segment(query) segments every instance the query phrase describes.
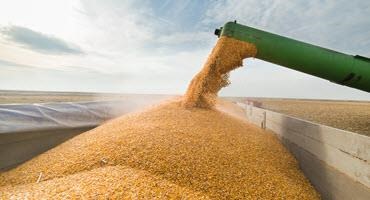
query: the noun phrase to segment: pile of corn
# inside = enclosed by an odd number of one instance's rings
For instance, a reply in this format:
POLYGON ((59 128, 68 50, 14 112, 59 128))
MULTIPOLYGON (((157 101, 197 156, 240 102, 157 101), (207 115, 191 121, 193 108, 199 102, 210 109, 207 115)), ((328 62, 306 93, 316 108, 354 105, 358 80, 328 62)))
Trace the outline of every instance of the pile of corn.
MULTIPOLYGON (((230 110, 238 117, 244 112, 234 105, 223 102, 214 107, 215 95, 222 86, 213 87, 211 82, 195 78, 197 83, 192 83, 184 99, 178 99, 163 103, 143 111, 126 115, 110 121, 92 130, 79 135, 60 145, 7 172, 0 174, 0 198, 59 199, 79 198, 96 199, 253 199, 319 199, 319 196, 298 168, 296 161, 273 135, 247 123, 243 120, 220 110, 230 110), (201 90, 196 94, 190 92, 201 90)), ((224 70, 215 73, 225 81, 224 70)), ((216 61, 214 65, 210 70, 218 69, 216 61)), ((229 41, 221 40, 226 46, 229 41)), ((242 59, 247 53, 237 58, 242 59)), ((210 78, 205 74, 204 78, 210 78)), ((216 82, 224 84, 223 81, 216 82)))

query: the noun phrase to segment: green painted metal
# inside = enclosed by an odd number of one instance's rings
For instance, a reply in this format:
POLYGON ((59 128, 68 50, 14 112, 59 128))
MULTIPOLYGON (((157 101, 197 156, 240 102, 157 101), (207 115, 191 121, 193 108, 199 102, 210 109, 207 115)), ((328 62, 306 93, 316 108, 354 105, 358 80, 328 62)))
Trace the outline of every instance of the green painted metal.
POLYGON ((354 56, 345 54, 328 49, 306 43, 288 38, 246 26, 233 22, 228 22, 220 29, 216 29, 215 34, 219 36, 226 36, 251 43, 253 43, 257 48, 257 53, 256 58, 286 67, 322 78, 336 83, 365 91, 370 92, 370 59, 362 56, 354 56))

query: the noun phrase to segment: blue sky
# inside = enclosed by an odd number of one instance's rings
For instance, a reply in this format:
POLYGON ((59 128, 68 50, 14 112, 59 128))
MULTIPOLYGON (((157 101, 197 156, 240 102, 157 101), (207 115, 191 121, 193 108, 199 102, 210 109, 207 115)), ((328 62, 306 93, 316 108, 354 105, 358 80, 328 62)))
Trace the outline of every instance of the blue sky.
MULTIPOLYGON (((142 93, 157 93, 182 94, 194 74, 201 68, 217 39, 213 34, 214 29, 221 26, 226 22, 236 19, 240 23, 350 54, 357 54, 370 57, 370 2, 361 0, 346 1, 342 0, 297 0, 293 1, 283 0, 247 0, 243 1, 231 0, 198 1, 194 0, 170 1, 128 0, 124 1, 114 0, 101 1, 95 0, 66 0, 62 1, 44 0, 26 1, 14 0, 0 1, 0 89, 72 91, 142 93)), ((245 59, 244 67, 234 71, 231 75, 232 84, 221 91, 221 95, 335 99, 363 99, 370 100, 370 94, 342 86, 276 65, 254 59, 245 59)))

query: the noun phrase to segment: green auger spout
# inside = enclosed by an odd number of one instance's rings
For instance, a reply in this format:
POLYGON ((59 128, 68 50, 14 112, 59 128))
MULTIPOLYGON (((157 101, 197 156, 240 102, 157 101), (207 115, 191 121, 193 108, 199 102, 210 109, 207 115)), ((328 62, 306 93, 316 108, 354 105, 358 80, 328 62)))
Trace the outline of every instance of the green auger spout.
POLYGON ((339 84, 369 92, 370 92, 370 58, 357 55, 353 56, 331 50, 292 39, 239 24, 235 22, 229 22, 219 29, 216 29, 215 34, 219 36, 225 36, 254 44, 257 49, 257 53, 256 58, 276 64, 305 73, 325 79, 339 84))

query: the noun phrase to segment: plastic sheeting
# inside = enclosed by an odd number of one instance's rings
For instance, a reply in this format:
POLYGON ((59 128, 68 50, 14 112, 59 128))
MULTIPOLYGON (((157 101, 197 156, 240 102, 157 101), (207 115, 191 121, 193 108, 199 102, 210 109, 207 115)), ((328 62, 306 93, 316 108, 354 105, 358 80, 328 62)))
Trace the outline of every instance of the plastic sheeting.
POLYGON ((55 129, 72 128, 97 126, 107 120, 139 109, 146 106, 157 103, 170 97, 163 95, 150 95, 144 96, 139 95, 117 101, 104 101, 82 102, 51 103, 31 104, 16 104, 0 105, 0 133, 6 133, 27 131, 55 129))

